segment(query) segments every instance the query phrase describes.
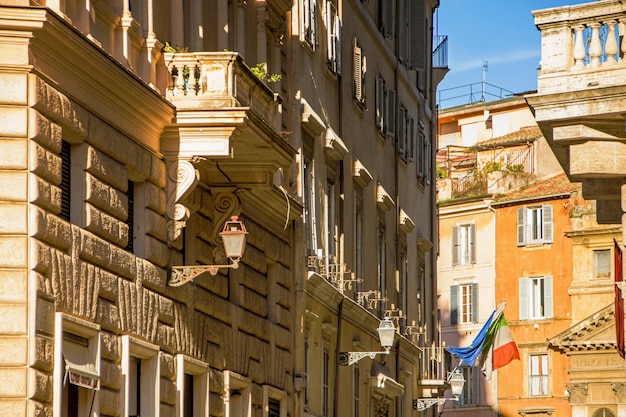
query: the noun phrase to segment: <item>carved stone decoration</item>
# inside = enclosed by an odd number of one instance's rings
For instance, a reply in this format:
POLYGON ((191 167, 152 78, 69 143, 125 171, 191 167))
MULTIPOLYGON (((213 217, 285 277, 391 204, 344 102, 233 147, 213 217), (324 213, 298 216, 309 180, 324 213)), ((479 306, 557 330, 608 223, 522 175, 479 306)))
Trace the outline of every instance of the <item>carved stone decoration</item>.
POLYGON ((566 386, 570 396, 569 400, 571 405, 578 404, 586 404, 587 400, 588 391, 588 387, 587 383, 567 383, 566 386))
POLYGON ((271 29, 271 31, 273 38, 273 44, 275 47, 279 47, 283 45, 286 34, 286 29, 285 25, 283 21, 280 21, 277 26, 271 29))
POLYGON ((375 416, 378 417, 388 417, 389 415, 389 410, 390 400, 384 397, 383 397, 376 401, 375 408, 376 406, 375 412, 375 416))
POLYGON ((199 173, 189 161, 183 160, 169 162, 167 173, 167 198, 166 211, 168 238, 168 246, 180 236, 182 228, 186 226, 186 221, 189 217, 189 209, 179 203, 193 190, 199 180, 199 173))
POLYGON ((619 404, 623 404, 626 400, 626 383, 620 382, 622 383, 613 383, 612 386, 612 390, 614 391, 616 398, 616 402, 619 404))
POLYGON ((216 247, 213 251, 214 262, 226 262, 222 239, 219 233, 223 230, 224 223, 229 220, 234 215, 239 215, 241 211, 239 198, 232 192, 221 192, 216 195, 214 201, 214 205, 213 228, 210 235, 211 244, 216 247))

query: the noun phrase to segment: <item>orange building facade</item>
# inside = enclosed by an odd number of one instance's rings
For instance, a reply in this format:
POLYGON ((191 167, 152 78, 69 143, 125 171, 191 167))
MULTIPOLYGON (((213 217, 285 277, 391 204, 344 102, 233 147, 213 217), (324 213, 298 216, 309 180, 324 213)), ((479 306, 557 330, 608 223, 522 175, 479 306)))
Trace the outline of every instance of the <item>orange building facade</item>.
POLYGON ((571 218, 574 208, 584 203, 580 197, 579 186, 571 183, 562 174, 503 197, 492 205, 496 212, 496 274, 497 278, 496 301, 506 301, 505 317, 520 351, 520 359, 497 371, 497 413, 502 416, 571 416, 571 409, 567 396, 566 386, 569 366, 568 357, 550 348, 548 340, 555 335, 569 328, 571 324, 571 299, 568 291, 572 278, 572 241, 563 237, 571 228, 571 218))

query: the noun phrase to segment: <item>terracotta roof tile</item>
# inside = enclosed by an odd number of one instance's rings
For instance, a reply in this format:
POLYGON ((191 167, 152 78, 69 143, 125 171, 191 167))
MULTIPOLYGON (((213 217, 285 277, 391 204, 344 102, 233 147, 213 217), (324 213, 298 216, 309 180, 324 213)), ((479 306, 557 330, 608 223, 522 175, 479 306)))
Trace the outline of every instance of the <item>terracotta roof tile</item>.
POLYGON ((541 181, 535 182, 508 193, 505 195, 494 198, 495 203, 501 203, 518 200, 530 199, 553 196, 571 193, 581 189, 581 183, 571 183, 565 174, 560 174, 541 181))
POLYGON ((529 126, 527 127, 522 127, 520 130, 513 132, 491 139, 479 142, 472 148, 475 150, 479 150, 492 147, 498 145, 500 146, 505 145, 517 145, 529 142, 533 142, 542 136, 542 134, 538 126, 529 126))

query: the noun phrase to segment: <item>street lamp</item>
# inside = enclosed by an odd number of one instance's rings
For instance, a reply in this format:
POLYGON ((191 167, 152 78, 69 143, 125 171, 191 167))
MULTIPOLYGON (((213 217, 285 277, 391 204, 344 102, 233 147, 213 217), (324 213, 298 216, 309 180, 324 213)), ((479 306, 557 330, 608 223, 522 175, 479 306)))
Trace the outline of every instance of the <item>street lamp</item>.
POLYGON ((465 380, 463 376, 457 368, 454 371, 449 373, 446 381, 450 386, 454 398, 443 398, 445 397, 416 399, 413 400, 413 409, 417 411, 422 411, 436 404, 440 406, 444 405, 445 401, 450 400, 458 401, 459 397, 463 391, 465 380))
POLYGON ((171 277, 169 283, 170 286, 179 286, 193 279, 204 272, 208 272, 212 275, 216 275, 220 268, 228 268, 237 269, 241 258, 245 249, 247 231, 242 221, 238 220, 238 216, 232 216, 230 221, 225 222, 222 232, 219 233, 222 239, 226 256, 232 263, 224 265, 204 265, 182 266, 171 266, 171 277))
POLYGON ((394 340, 396 330, 394 325, 390 318, 386 317, 380 322, 380 324, 377 330, 381 346, 385 351, 371 352, 340 352, 339 357, 339 364, 343 366, 348 366, 353 364, 365 357, 369 357, 373 360, 377 354, 389 354, 394 340))

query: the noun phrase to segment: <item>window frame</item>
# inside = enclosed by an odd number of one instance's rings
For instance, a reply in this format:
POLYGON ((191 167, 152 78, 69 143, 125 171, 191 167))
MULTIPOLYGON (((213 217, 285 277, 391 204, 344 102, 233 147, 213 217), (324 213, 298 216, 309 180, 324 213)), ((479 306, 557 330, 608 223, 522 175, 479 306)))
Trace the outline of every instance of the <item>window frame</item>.
POLYGON ((338 14, 337 7, 331 0, 326 0, 326 16, 327 38, 327 64, 331 72, 338 75, 341 75, 341 20, 338 14))
POLYGON ((318 7, 317 0, 302 0, 302 41, 308 45, 313 50, 315 50, 318 43, 318 7))
POLYGON ((478 283, 474 282, 470 282, 466 283, 460 283, 450 286, 450 325, 461 325, 477 323, 478 321, 478 300, 479 292, 478 283), (466 291, 470 293, 469 297, 465 297, 464 294, 466 291))
POLYGON ((158 346, 150 344, 128 335, 122 335, 122 377, 124 381, 124 397, 123 410, 124 414, 129 416, 148 415, 158 417, 159 413, 160 371, 159 350, 158 346), (140 379, 134 388, 132 383, 131 364, 132 359, 137 360, 141 368, 140 375, 140 379), (131 396, 136 396, 140 399, 139 410, 135 410, 137 414, 131 414, 131 396), (135 391, 138 386, 140 391, 135 391))
POLYGON ((476 241, 476 225, 473 223, 461 223, 452 227, 452 266, 463 266, 476 264, 476 252, 477 248, 476 241), (466 230, 465 233, 461 231, 466 230))
POLYGON ((192 405, 194 417, 208 417, 209 413, 209 383, 208 364, 183 354, 176 354, 177 366, 177 386, 178 404, 177 402, 178 411, 177 415, 184 416, 187 395, 186 384, 187 377, 191 376, 193 379, 192 405))
POLYGON ((611 249, 593 249, 593 261, 594 265, 593 274, 593 279, 608 279, 612 277, 612 253, 611 249), (599 260, 597 256, 601 254, 605 255, 607 259, 601 260, 606 264, 608 260, 608 265, 603 265, 599 268, 599 260), (601 272, 599 269, 603 269, 601 272), (606 268, 608 270, 603 270, 606 268))
POLYGON ((517 209, 517 245, 522 246, 552 243, 554 239, 554 228, 553 207, 549 204, 537 205, 521 207, 517 209), (537 214, 532 216, 535 212, 537 214))
POLYGON ((549 358, 547 353, 533 353, 528 355, 528 393, 529 397, 545 397, 549 395, 549 358), (533 359, 537 359, 540 358, 542 359, 535 364, 533 359), (543 372, 541 373, 534 373, 536 368, 536 372, 543 372))
POLYGON ((554 316, 553 281, 553 276, 537 276, 533 277, 523 277, 519 279, 519 314, 520 320, 541 320, 555 317, 554 316), (541 287, 536 286, 541 282, 541 287))
POLYGON ((367 68, 366 61, 366 57, 363 52, 362 48, 359 44, 357 38, 354 39, 353 54, 353 97, 356 101, 356 104, 362 109, 366 109, 366 98, 365 83, 367 68))
POLYGON ((100 326, 65 314, 61 312, 56 312, 55 318, 54 361, 53 415, 64 417, 70 415, 66 405, 66 397, 71 391, 75 393, 77 401, 77 415, 86 414, 93 403, 93 409, 99 409, 100 397, 99 393, 100 387, 101 336, 100 331, 100 326), (96 388, 89 388, 72 384, 69 379, 63 354, 64 347, 65 333, 87 340, 87 354, 93 361, 98 380, 96 388))

